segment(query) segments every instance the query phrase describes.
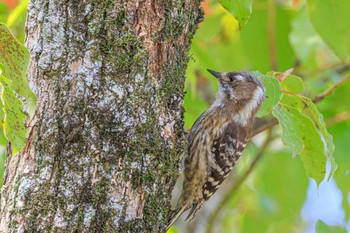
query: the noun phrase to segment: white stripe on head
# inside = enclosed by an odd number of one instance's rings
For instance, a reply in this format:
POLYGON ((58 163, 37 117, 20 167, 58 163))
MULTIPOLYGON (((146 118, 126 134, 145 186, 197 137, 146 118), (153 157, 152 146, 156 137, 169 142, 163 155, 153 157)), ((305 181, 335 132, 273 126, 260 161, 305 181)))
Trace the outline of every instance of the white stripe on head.
POLYGON ((247 79, 241 75, 236 75, 235 78, 240 81, 244 81, 247 79))
POLYGON ((259 86, 257 86, 257 87, 255 90, 252 98, 245 106, 241 111, 234 115, 233 120, 237 123, 243 126, 245 126, 248 122, 250 116, 253 110, 263 101, 265 94, 264 89, 259 86))

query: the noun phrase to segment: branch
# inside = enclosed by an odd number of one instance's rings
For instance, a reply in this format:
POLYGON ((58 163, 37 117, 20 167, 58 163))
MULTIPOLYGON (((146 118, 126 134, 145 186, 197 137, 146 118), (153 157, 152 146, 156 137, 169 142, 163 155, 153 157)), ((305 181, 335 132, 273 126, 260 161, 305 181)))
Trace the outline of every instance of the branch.
POLYGON ((253 130, 251 137, 253 137, 262 132, 273 127, 274 126, 278 124, 278 122, 274 117, 273 120, 272 118, 270 122, 269 120, 266 124, 261 125, 253 130))
POLYGON ((206 232, 207 233, 211 233, 213 232, 214 224, 219 215, 221 208, 227 204, 233 194, 237 191, 238 187, 242 184, 253 170, 258 162, 262 157, 272 139, 272 130, 269 130, 266 138, 255 158, 246 171, 234 184, 231 188, 225 195, 218 205, 217 205, 215 210, 214 210, 210 219, 209 218, 208 226, 206 232))
POLYGON ((313 99, 313 102, 316 103, 322 100, 327 96, 331 94, 334 90, 346 82, 350 80, 350 76, 346 76, 348 77, 345 77, 326 90, 322 93, 317 96, 313 99))

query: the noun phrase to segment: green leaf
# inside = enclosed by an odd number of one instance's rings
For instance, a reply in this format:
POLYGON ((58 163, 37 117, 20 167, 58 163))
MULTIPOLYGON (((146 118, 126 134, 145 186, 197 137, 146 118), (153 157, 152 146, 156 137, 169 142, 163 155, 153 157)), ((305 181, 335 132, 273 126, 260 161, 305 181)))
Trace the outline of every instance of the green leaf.
POLYGON ((283 96, 280 102, 284 105, 287 105, 297 109, 300 111, 302 111, 303 110, 305 106, 303 102, 297 97, 293 95, 283 95, 283 96))
POLYGON ((308 6, 308 12, 312 23, 316 30, 326 43, 332 48, 339 58, 340 58, 345 62, 350 62, 350 32, 349 28, 350 22, 349 12, 350 6, 350 1, 346 0, 307 0, 308 6))
POLYGON ((253 72, 253 73, 264 85, 266 93, 266 97, 263 103, 256 116, 261 118, 262 117, 270 113, 277 104, 278 104, 282 97, 281 88, 280 84, 278 80, 270 76, 261 74, 262 73, 257 72, 253 72))
POLYGON ((22 101, 17 98, 14 92, 14 87, 13 89, 12 81, 2 74, 0 75, 1 97, 5 114, 3 121, 3 127, 5 136, 7 140, 11 141, 12 148, 13 150, 13 154, 16 154, 20 149, 24 147, 25 143, 26 135, 27 132, 24 125, 26 117, 22 111, 23 105, 22 101))
POLYGON ((27 111, 32 118, 35 111, 36 99, 35 95, 30 89, 27 78, 27 73, 30 56, 29 52, 26 47, 17 41, 15 37, 13 37, 8 28, 4 23, 0 23, 0 64, 2 64, 3 70, 3 74, 9 79, 13 81, 12 85, 16 93, 21 96, 25 98, 27 103, 27 111))
POLYGON ((239 27, 241 31, 242 30, 249 19, 251 15, 252 11, 252 0, 218 0, 218 2, 236 18, 239 23, 239 27))
POLYGON ((288 75, 281 83, 282 89, 287 91, 295 93, 299 93, 304 92, 304 85, 302 80, 300 77, 293 75, 288 75))
POLYGON ((316 224, 316 232, 319 233, 346 233, 347 231, 345 227, 337 226, 330 226, 319 220, 316 224))
POLYGON ((282 135, 281 139, 284 145, 289 146, 292 151, 293 157, 299 155, 303 152, 304 148, 304 143, 302 138, 303 136, 302 126, 298 123, 299 119, 298 120, 299 111, 294 109, 295 108, 289 108, 288 110, 280 106, 276 106, 272 113, 274 117, 278 120, 280 125, 282 129, 282 135))
MULTIPOLYGON (((301 78, 297 76, 293 75, 288 75, 281 83, 282 89, 289 92, 298 93, 304 92, 304 84, 301 78)), ((296 96, 292 95, 283 95, 281 102, 285 105, 287 105, 295 108, 299 110, 300 111, 304 108, 304 104, 302 100, 296 96)))
POLYGON ((333 142, 333 138, 331 134, 327 131, 326 124, 324 120, 322 115, 318 110, 316 106, 312 101, 310 98, 304 97, 303 99, 308 107, 307 111, 308 110, 311 114, 312 118, 320 132, 325 145, 324 146, 324 152, 328 159, 330 160, 331 164, 331 169, 330 176, 328 177, 334 176, 333 175, 337 168, 337 165, 333 156, 334 150, 335 150, 335 146, 333 142))
POLYGON ((325 177, 326 173, 326 166, 327 158, 324 153, 324 144, 314 124, 311 119, 304 115, 300 114, 300 119, 298 123, 302 124, 303 130, 304 151, 300 156, 307 174, 311 178, 313 178, 319 185, 325 177))
POLYGON ((300 157, 302 161, 307 174, 309 177, 314 179, 318 184, 324 179, 326 172, 326 166, 327 158, 325 154, 324 145, 319 132, 311 119, 302 113, 297 109, 283 104, 283 107, 279 106, 275 107, 273 114, 278 120, 280 123, 282 131, 282 141, 287 147, 288 145, 293 152, 293 156, 301 152, 301 145, 303 145, 302 151, 300 157))

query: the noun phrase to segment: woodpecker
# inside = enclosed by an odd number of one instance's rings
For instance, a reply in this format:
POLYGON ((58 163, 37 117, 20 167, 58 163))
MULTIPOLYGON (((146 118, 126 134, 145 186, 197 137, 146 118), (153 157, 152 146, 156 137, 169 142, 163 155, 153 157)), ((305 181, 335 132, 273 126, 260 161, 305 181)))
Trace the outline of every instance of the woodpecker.
POLYGON ((249 139, 252 128, 255 115, 262 103, 265 97, 265 90, 261 82, 255 77, 249 73, 236 71, 228 72, 218 72, 208 69, 209 72, 219 80, 219 87, 215 101, 196 121, 190 131, 188 138, 188 147, 184 163, 184 180, 182 186, 182 192, 175 208, 171 211, 167 228, 168 229, 184 211, 190 209, 188 214, 186 220, 192 220, 205 201, 206 201, 214 194, 233 168, 243 151, 249 139))

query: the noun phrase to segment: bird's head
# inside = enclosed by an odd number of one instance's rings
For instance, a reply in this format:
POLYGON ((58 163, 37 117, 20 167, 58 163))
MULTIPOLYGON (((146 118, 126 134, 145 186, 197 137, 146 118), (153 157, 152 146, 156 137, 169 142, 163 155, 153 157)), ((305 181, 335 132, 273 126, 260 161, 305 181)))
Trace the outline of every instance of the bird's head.
POLYGON ((261 82, 255 77, 249 73, 245 72, 234 71, 230 72, 219 72, 207 69, 208 71, 218 79, 219 83, 218 98, 227 98, 236 101, 243 102, 247 102, 255 100, 259 106, 265 97, 265 91, 263 86, 261 82))

